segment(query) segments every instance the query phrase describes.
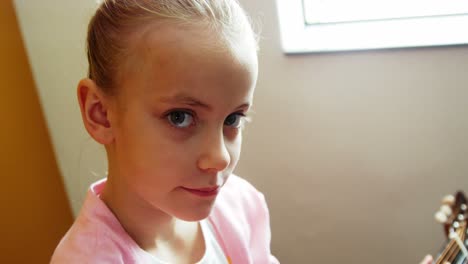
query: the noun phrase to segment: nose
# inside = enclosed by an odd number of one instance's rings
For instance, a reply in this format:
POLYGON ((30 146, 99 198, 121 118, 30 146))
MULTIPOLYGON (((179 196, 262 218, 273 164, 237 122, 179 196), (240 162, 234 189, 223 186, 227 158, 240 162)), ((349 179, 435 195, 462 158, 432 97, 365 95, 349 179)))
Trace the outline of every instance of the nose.
POLYGON ((205 140, 201 143, 201 152, 198 159, 197 164, 200 170, 210 172, 217 172, 222 171, 228 167, 230 163, 231 159, 224 137, 222 132, 214 136, 207 136, 205 140))

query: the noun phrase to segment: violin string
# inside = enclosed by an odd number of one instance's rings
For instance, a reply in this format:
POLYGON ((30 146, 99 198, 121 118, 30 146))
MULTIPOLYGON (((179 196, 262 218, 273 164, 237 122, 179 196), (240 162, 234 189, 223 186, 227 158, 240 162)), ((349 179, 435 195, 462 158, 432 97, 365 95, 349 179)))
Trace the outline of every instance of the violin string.
MULTIPOLYGON (((459 234, 456 233, 452 230, 448 231, 450 232, 449 237, 453 243, 452 242, 452 247, 453 245, 454 249, 449 259, 448 258, 448 262, 452 263, 455 260, 459 253, 461 249, 458 244, 454 237, 451 237, 450 235, 451 233, 455 233, 459 239, 459 234)), ((466 229, 465 226, 458 231, 459 232, 462 234, 464 240, 464 235, 463 235, 466 229)))
POLYGON ((447 247, 445 249, 439 257, 436 262, 436 264, 442 264, 446 262, 450 262, 451 258, 453 258, 453 254, 456 252, 457 248, 454 241, 452 240, 450 240, 447 247))
MULTIPOLYGON (((436 263, 441 264, 447 262, 451 263, 455 260, 461 249, 454 237, 450 237, 451 239, 446 249, 443 254, 439 257, 436 263)), ((465 240, 465 238, 466 226, 465 226, 460 230, 459 231, 462 235, 463 240, 465 240)), ((461 241, 462 240, 459 235, 455 233, 460 240, 461 241)), ((463 259, 466 259, 466 255, 464 253, 463 259)))
POLYGON ((458 233, 457 233, 452 230, 451 230, 450 234, 450 238, 455 240, 455 241, 460 249, 463 252, 465 259, 468 255, 468 251, 462 241, 458 233))

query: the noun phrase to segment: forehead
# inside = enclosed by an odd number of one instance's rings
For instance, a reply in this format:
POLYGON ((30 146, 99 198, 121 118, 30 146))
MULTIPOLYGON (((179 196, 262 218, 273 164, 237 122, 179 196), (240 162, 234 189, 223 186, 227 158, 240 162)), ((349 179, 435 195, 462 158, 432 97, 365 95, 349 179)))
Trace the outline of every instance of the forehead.
POLYGON ((225 95, 236 96, 242 96, 241 93, 252 95, 257 76, 257 63, 256 44, 252 36, 240 36, 227 41, 222 34, 203 25, 189 26, 171 26, 163 23, 149 25, 131 40, 131 51, 126 63, 126 72, 132 73, 122 77, 134 84, 138 82, 138 88, 131 87, 147 96, 176 93, 181 91, 195 93, 201 96, 207 96, 215 91, 222 91, 225 95))

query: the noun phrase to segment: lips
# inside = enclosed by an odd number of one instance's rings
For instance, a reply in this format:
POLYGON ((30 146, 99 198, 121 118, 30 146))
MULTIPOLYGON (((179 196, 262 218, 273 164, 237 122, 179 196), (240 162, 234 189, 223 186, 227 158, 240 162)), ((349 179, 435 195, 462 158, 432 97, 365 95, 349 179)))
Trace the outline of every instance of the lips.
POLYGON ((202 197, 208 197, 215 196, 219 193, 220 187, 221 186, 213 186, 215 187, 198 188, 194 188, 180 187, 184 190, 192 194, 202 197))

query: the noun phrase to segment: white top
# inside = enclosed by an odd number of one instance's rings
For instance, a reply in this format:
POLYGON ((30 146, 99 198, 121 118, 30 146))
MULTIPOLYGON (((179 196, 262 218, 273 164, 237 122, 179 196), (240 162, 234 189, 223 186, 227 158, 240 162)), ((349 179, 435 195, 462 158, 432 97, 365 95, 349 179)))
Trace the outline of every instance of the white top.
MULTIPOLYGON (((201 260, 195 264, 229 264, 225 255, 215 236, 214 230, 211 224, 206 219, 201 221, 200 220, 200 224, 204 239, 205 243, 205 253, 201 260)), ((152 255, 151 255, 154 261, 154 264, 170 264, 167 262, 163 261, 152 255)))

